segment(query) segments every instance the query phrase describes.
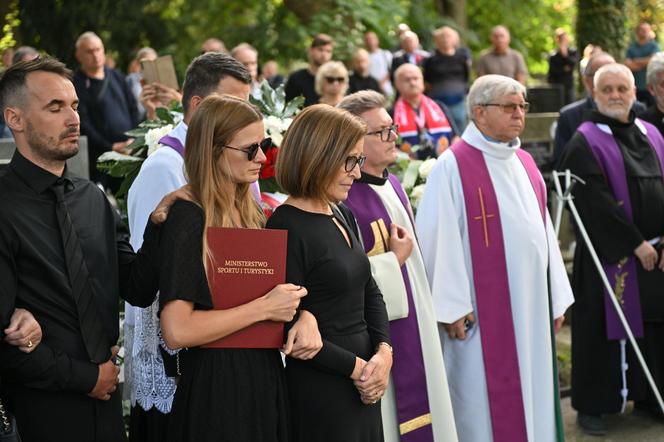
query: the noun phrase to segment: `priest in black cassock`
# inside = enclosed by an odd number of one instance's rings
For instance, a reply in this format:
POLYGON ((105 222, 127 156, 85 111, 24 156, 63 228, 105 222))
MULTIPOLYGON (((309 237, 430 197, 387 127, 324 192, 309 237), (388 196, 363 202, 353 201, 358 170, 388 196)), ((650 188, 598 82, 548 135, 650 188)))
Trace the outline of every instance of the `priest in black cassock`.
MULTIPOLYGON (((568 169, 586 181, 586 185, 577 184, 573 193, 580 215, 640 347, 661 392, 664 384, 664 260, 661 253, 664 231, 664 186, 662 172, 664 161, 664 138, 654 126, 637 118, 630 109, 635 99, 634 77, 625 65, 613 63, 602 67, 595 75, 594 86, 597 109, 590 112, 568 144, 559 170, 568 169)), ((644 373, 626 339, 625 333, 617 318, 583 238, 577 233, 577 246, 574 259, 573 286, 576 300, 572 318, 572 405, 578 412, 578 422, 586 432, 598 435, 607 433, 601 415, 623 411, 626 400, 634 400, 635 411, 661 417, 654 395, 650 390, 644 373)))

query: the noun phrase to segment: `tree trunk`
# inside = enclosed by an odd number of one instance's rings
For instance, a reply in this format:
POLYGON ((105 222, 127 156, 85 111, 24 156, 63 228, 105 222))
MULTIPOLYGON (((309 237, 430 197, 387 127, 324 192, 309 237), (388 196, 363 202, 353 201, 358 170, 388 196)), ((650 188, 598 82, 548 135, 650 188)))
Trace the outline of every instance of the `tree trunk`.
POLYGON ((435 6, 440 15, 451 18, 456 23, 460 30, 465 31, 467 28, 466 0, 435 0, 435 6))
POLYGON ((581 52, 587 44, 600 45, 605 52, 610 53, 617 60, 623 60, 625 49, 625 40, 626 0, 578 0, 577 6, 578 10, 576 27, 578 47, 581 52))

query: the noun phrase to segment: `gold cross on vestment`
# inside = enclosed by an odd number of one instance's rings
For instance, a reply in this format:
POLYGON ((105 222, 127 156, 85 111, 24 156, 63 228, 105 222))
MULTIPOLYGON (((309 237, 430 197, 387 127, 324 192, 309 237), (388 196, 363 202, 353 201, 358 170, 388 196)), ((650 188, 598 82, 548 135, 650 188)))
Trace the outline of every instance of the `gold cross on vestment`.
POLYGON ((483 229, 484 233, 485 247, 489 248, 489 238, 487 220, 488 218, 492 218, 496 215, 492 214, 487 214, 486 211, 484 200, 481 188, 478 188, 478 195, 479 197, 481 214, 479 216, 475 216, 474 219, 482 222, 483 229))

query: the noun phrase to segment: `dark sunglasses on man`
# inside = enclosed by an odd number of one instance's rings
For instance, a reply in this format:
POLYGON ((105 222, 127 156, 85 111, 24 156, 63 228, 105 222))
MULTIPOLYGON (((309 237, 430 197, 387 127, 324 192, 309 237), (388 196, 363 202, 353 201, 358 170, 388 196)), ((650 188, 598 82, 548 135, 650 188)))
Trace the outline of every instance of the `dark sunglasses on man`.
POLYGON ((326 76, 325 79, 327 82, 327 83, 331 84, 335 82, 342 83, 346 82, 345 81, 345 77, 338 77, 326 76))
POLYGON ((248 160, 251 161, 256 157, 259 147, 264 153, 272 145, 272 141, 269 136, 258 143, 254 143, 246 147, 242 148, 238 148, 227 145, 221 146, 223 147, 242 152, 246 153, 248 156, 248 160))

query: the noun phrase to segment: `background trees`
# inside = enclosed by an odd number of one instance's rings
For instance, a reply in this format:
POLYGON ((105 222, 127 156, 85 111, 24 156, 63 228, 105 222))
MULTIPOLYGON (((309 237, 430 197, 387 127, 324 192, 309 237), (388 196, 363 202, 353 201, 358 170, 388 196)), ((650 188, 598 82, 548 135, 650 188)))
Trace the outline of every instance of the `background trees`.
POLYGON ((546 54, 553 49, 553 30, 561 26, 576 36, 577 46, 581 49, 589 42, 596 43, 621 58, 637 21, 641 19, 651 20, 655 27, 664 19, 664 7, 659 0, 198 0, 92 0, 85 2, 61 0, 11 0, 0 3, 0 18, 4 21, 0 39, 0 50, 18 44, 28 44, 58 57, 75 67, 74 44, 77 35, 86 30, 93 30, 100 34, 121 69, 125 68, 137 49, 145 45, 151 45, 160 52, 174 54, 179 72, 183 73, 188 61, 199 52, 200 44, 208 37, 221 38, 229 48, 243 41, 251 42, 259 51, 261 61, 274 58, 286 67, 304 59, 310 36, 318 32, 330 33, 337 42, 337 58, 346 59, 355 47, 362 44, 362 33, 369 29, 378 32, 384 47, 393 48, 397 46, 395 27, 400 22, 408 23, 420 36, 424 47, 430 47, 430 31, 441 25, 450 24, 460 30, 464 41, 476 54, 488 44, 489 31, 495 24, 504 24, 511 30, 513 46, 525 54, 531 73, 542 74, 547 71, 546 54))

